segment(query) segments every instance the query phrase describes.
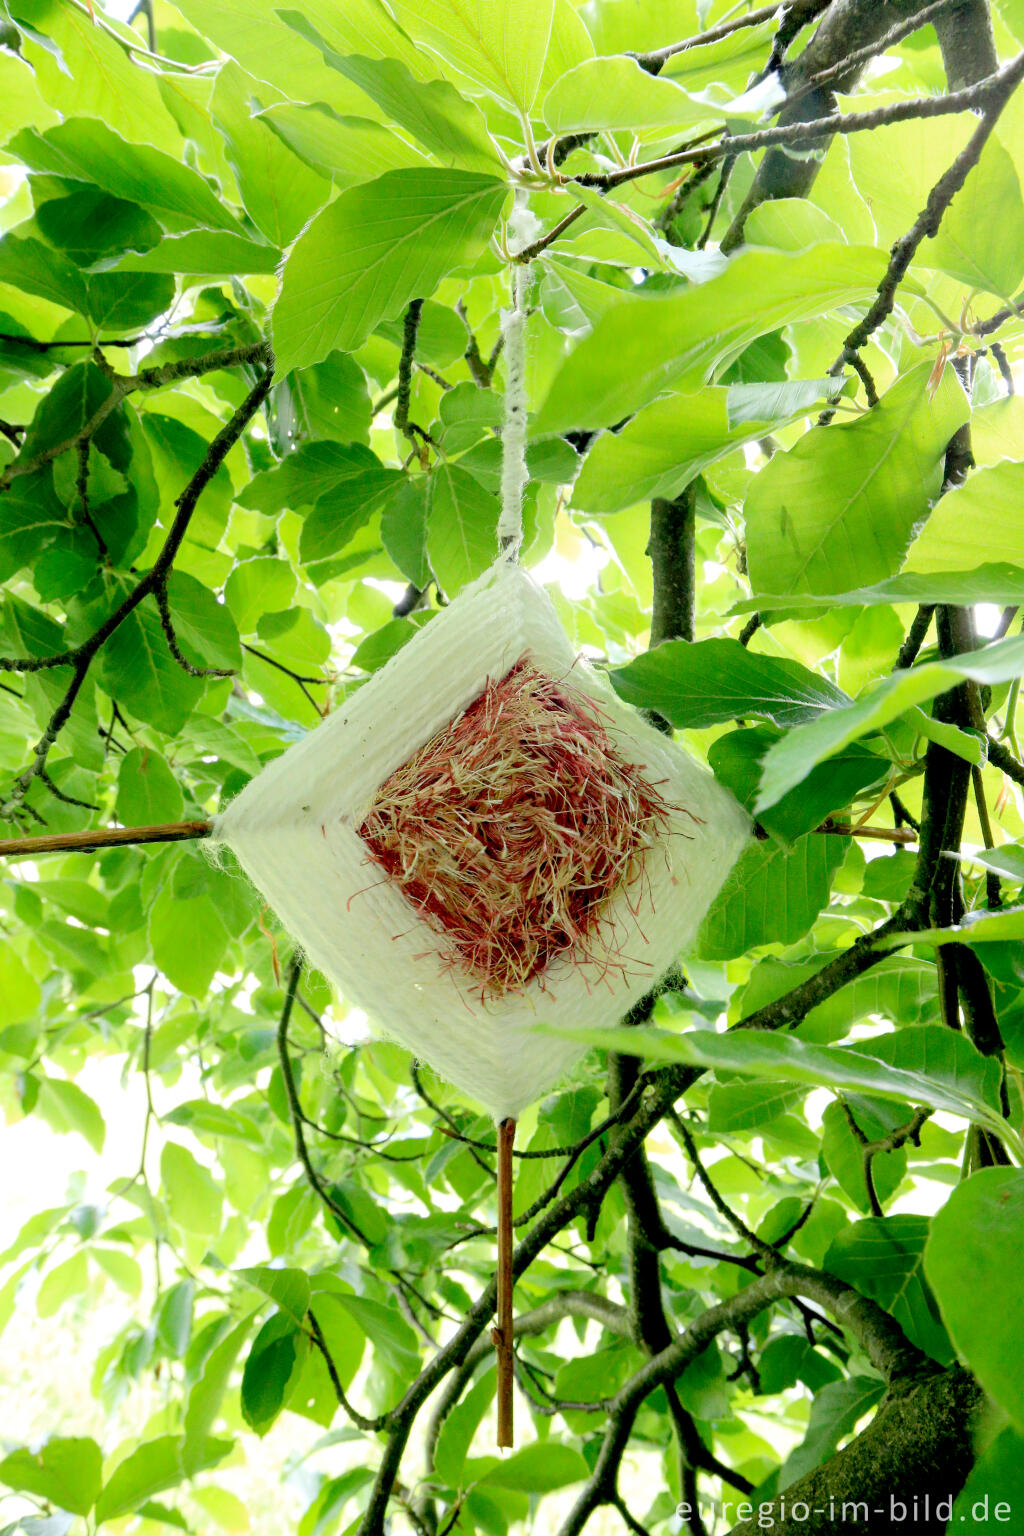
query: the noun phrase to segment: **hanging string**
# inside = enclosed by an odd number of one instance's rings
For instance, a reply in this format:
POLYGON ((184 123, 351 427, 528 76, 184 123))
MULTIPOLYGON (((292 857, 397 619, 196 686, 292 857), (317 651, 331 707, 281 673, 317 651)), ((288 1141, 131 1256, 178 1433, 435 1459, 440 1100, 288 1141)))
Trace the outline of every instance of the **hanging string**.
MULTIPOLYGON (((501 513, 498 525, 499 549, 510 559, 517 560, 523 541, 523 500, 528 478, 526 458, 527 434, 526 361, 526 339, 529 291, 532 279, 531 263, 512 263, 511 308, 502 311, 501 321, 506 381, 502 435, 503 450, 501 492, 501 513)), ((510 234, 517 238, 527 234, 527 228, 535 222, 527 208, 517 205, 509 222, 510 234)))

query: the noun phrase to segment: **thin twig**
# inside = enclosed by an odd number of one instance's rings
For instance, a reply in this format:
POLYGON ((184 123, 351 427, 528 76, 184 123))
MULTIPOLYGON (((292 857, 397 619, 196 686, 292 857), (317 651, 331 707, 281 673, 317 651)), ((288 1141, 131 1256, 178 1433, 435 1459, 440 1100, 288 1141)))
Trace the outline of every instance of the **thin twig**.
POLYGON ((756 26, 777 16, 779 11, 778 5, 773 4, 761 7, 689 37, 677 43, 644 53, 632 55, 643 68, 652 73, 658 73, 667 60, 682 53, 711 44, 742 29, 756 26))
POLYGON ((771 1245, 756 1235, 721 1196, 702 1161, 693 1136, 685 1122, 674 1108, 667 1114, 669 1122, 682 1141, 695 1173, 715 1209, 737 1233, 761 1258, 763 1262, 773 1264, 778 1261, 778 1255, 771 1245))
POLYGON ((938 232, 943 216, 978 161, 1003 108, 1024 73, 1024 53, 1011 64, 971 90, 978 91, 984 86, 982 118, 967 144, 932 188, 925 205, 912 226, 893 246, 887 270, 878 288, 878 296, 862 319, 846 337, 843 354, 861 348, 873 333, 888 317, 894 308, 897 290, 924 238, 933 238, 938 232))
POLYGON ((1024 52, 993 74, 969 88, 937 97, 919 98, 893 103, 861 113, 831 113, 821 118, 729 137, 709 146, 678 152, 605 173, 584 173, 571 179, 582 185, 595 187, 606 191, 653 173, 703 161, 773 147, 797 147, 834 136, 858 133, 901 122, 980 110, 992 98, 997 99, 1009 93, 1024 75, 1024 52))
MULTIPOLYGON (((9 818, 18 811, 33 780, 45 769, 49 752, 67 723, 92 663, 104 644, 145 599, 154 594, 165 582, 185 538, 200 497, 264 401, 272 384, 273 370, 269 365, 254 387, 213 440, 203 460, 177 500, 175 515, 154 565, 130 593, 89 638, 71 650, 38 661, 24 670, 37 670, 43 666, 70 665, 73 670, 71 680, 34 749, 31 763, 16 780, 0 812, 0 817, 9 818)), ((163 370, 148 370, 153 375, 177 370, 173 377, 187 377, 195 370, 190 364, 167 364, 163 370)), ((7 662, 8 669, 22 669, 18 663, 7 662)), ((237 358, 237 350, 230 355, 237 358)))

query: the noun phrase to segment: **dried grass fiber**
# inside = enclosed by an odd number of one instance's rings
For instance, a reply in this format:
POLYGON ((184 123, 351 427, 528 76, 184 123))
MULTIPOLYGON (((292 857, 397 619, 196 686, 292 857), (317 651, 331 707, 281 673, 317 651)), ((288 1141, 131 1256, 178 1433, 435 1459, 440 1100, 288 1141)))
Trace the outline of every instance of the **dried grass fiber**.
POLYGON ((594 701, 522 660, 500 681, 489 680, 476 701, 383 783, 359 832, 374 858, 417 911, 449 940, 449 959, 479 981, 482 993, 499 997, 522 988, 564 951, 585 963, 616 963, 599 936, 601 913, 610 896, 640 879, 644 858, 668 830, 669 808, 662 794, 617 754, 594 701))

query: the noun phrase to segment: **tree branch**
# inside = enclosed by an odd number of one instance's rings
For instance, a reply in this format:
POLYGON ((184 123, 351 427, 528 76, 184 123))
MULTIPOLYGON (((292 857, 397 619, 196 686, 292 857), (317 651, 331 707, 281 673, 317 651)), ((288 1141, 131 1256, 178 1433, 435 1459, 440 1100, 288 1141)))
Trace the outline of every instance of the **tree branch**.
MULTIPOLYGON (((141 602, 164 585, 187 532, 199 498, 264 401, 270 389, 274 371, 269 366, 243 402, 213 440, 202 461, 176 503, 176 512, 154 565, 122 603, 84 643, 72 649, 38 663, 29 670, 37 670, 40 666, 69 665, 73 670, 72 678, 35 748, 31 763, 15 781, 10 794, 0 808, 0 817, 8 818, 18 810, 33 780, 45 769, 49 753, 67 722, 92 663, 104 644, 141 602)), ((150 374, 163 374, 169 370, 182 368, 182 364, 168 364, 162 369, 149 370, 150 374)))
POLYGON ((674 499, 655 498, 651 503, 650 536, 646 551, 652 564, 654 601, 649 644, 651 649, 671 638, 693 641, 695 634, 695 513, 699 479, 693 481, 674 499))
POLYGON ((15 459, 0 475, 0 493, 7 489, 13 479, 32 473, 84 441, 91 439, 114 410, 131 394, 141 390, 157 389, 181 380, 245 364, 256 364, 272 370, 272 357, 268 343, 262 341, 247 346, 221 349, 201 356, 178 360, 141 370, 135 375, 120 375, 110 368, 98 347, 94 350, 93 360, 111 383, 111 392, 82 427, 70 436, 25 459, 15 459))
POLYGON ((746 1324, 780 1298, 805 1297, 823 1308, 853 1335, 873 1365, 887 1381, 927 1379, 939 1369, 908 1341, 894 1318, 842 1281, 808 1267, 784 1263, 749 1284, 735 1296, 706 1310, 685 1332, 632 1376, 614 1398, 605 1437, 591 1476, 561 1528, 558 1536, 580 1536, 593 1510, 615 1497, 617 1470, 642 1403, 655 1389, 673 1381, 723 1332, 746 1324))
POLYGON ((712 27, 701 33, 693 35, 677 43, 652 51, 632 55, 644 70, 653 74, 659 73, 668 59, 696 48, 709 45, 740 30, 756 26, 775 17, 779 9, 778 5, 766 5, 712 27))
POLYGON ((829 139, 837 134, 847 135, 907 121, 982 110, 989 100, 1010 92, 1024 75, 1024 56, 1023 52, 977 85, 939 97, 916 98, 857 113, 830 112, 823 116, 742 135, 732 135, 714 144, 681 151, 606 173, 589 172, 570 179, 582 184, 606 191, 653 173, 755 150, 801 146, 829 139))
MULTIPOLYGON (((885 1522, 893 1496, 908 1509, 924 1507, 924 1494, 951 1496, 959 1492, 975 1459, 975 1433, 985 1410, 984 1392, 967 1372, 959 1367, 912 1381, 906 1388, 889 1393, 866 1429, 849 1444, 814 1471, 786 1488, 784 1506, 775 1500, 764 1503, 758 1513, 734 1526, 729 1536, 758 1536, 770 1519, 773 1536, 808 1536, 809 1525, 792 1514, 806 1506, 829 1513, 814 1528, 814 1536, 876 1536, 881 1529, 897 1529, 885 1522)), ((915 1518, 911 1525, 918 1536, 944 1536, 946 1520, 937 1516, 930 1519, 915 1518)))

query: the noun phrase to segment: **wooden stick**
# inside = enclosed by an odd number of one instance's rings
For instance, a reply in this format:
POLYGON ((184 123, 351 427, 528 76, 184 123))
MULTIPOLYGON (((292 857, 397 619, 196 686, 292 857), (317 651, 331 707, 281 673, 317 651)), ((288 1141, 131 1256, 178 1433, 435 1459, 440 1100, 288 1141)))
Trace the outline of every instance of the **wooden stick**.
POLYGON ((109 847, 194 840, 210 836, 213 824, 203 819, 176 823, 129 828, 102 828, 73 833, 65 833, 0 840, 0 855, 15 857, 66 851, 93 851, 109 847))
POLYGON ((507 1118, 498 1127, 497 1193, 498 1205, 497 1230, 497 1324, 492 1335, 497 1355, 497 1446, 509 1449, 514 1444, 513 1423, 513 1282, 512 1262, 513 1230, 513 1150, 516 1127, 515 1119, 507 1118))
MULTIPOLYGON (((94 851, 109 847, 126 846, 200 839, 211 835, 212 823, 198 820, 177 823, 129 828, 102 828, 73 833, 52 834, 19 838, 0 839, 0 856, 17 857, 55 852, 94 851)), ((906 828, 895 829, 873 826, 856 826, 827 818, 814 832, 877 840, 897 844, 911 844, 918 842, 918 833, 906 828)), ((755 827, 755 835, 764 839, 768 834, 755 827)))

